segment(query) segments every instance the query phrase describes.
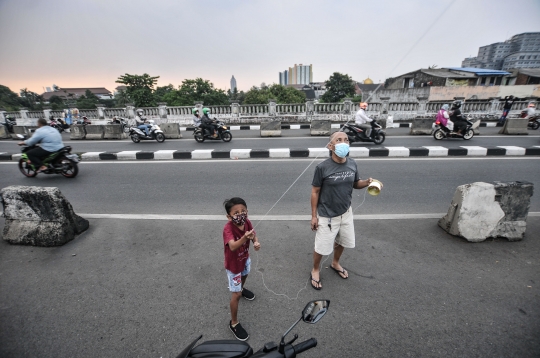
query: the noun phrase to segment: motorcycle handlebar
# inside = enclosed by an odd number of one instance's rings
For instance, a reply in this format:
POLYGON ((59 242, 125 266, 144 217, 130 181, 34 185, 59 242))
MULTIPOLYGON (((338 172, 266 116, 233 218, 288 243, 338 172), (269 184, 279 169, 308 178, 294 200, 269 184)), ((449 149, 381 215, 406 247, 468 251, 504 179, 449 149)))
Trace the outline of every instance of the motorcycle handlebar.
POLYGON ((305 351, 315 347, 317 346, 317 341, 315 338, 311 338, 311 339, 305 341, 297 344, 293 346, 293 347, 295 354, 299 354, 305 351))

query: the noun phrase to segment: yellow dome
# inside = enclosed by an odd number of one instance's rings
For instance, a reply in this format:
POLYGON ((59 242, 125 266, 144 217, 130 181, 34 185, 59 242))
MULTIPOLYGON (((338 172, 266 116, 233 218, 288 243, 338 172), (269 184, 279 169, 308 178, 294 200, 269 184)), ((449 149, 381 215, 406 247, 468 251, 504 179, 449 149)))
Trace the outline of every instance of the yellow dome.
POLYGON ((374 84, 373 80, 371 80, 368 76, 368 78, 364 80, 364 84, 374 84))

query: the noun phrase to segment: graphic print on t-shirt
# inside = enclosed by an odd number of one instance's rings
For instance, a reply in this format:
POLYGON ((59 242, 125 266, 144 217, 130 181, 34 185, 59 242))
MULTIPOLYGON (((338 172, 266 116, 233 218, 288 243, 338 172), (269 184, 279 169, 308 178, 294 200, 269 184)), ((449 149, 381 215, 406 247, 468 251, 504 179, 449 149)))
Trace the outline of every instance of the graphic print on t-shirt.
POLYGON ((355 173, 351 171, 344 171, 340 172, 334 173, 329 176, 328 175, 328 179, 332 179, 335 181, 340 180, 345 181, 347 178, 354 177, 355 173))

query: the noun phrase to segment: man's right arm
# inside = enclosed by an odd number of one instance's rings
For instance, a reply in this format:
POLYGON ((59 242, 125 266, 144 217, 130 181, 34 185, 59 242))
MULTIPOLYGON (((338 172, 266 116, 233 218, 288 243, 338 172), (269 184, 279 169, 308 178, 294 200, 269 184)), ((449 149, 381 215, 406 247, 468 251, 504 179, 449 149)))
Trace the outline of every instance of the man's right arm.
POLYGON ((31 146, 36 144, 40 142, 43 138, 43 133, 38 128, 30 138, 24 141, 24 142, 27 146, 31 146))
POLYGON ((311 229, 314 231, 318 229, 318 227, 317 208, 320 194, 320 187, 312 186, 311 199, 311 210, 312 214, 311 225, 311 229))

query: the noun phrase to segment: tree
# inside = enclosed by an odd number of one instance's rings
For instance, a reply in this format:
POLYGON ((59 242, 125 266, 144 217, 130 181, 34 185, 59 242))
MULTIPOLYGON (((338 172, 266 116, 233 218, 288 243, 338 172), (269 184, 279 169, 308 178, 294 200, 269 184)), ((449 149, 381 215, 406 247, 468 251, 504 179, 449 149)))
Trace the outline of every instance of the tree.
POLYGON ((275 99, 277 103, 283 104, 296 103, 304 103, 306 98, 305 93, 294 88, 285 86, 278 84, 273 84, 268 87, 261 84, 261 88, 253 87, 245 94, 244 104, 267 104, 270 99, 275 99))
POLYGON ((122 107, 131 102, 132 101, 127 92, 123 90, 119 90, 117 94, 115 94, 114 98, 116 106, 122 107))
POLYGON ((152 107, 157 105, 153 91, 159 77, 158 75, 153 77, 145 73, 142 75, 131 75, 126 73, 126 74, 121 76, 114 82, 126 85, 127 87, 126 91, 128 95, 134 102, 135 106, 140 107, 152 107))
POLYGON ((0 107, 8 111, 15 111, 19 110, 21 104, 19 96, 15 92, 11 91, 7 86, 0 85, 0 107))
POLYGON ((154 97, 155 96, 157 102, 165 102, 164 97, 166 94, 171 92, 175 90, 174 86, 171 84, 170 84, 166 86, 157 87, 154 93, 154 97))
POLYGON ((49 104, 50 104, 52 109, 55 110, 63 109, 67 107, 66 106, 64 103, 64 100, 60 97, 56 95, 52 95, 49 99, 49 104))
POLYGON ((85 95, 81 95, 76 101, 76 107, 79 109, 95 109, 97 104, 99 103, 99 98, 95 95, 89 90, 87 89, 85 93, 85 95))
POLYGON ((25 88, 20 90, 20 94, 19 103, 23 106, 31 110, 36 110, 34 109, 42 108, 43 102, 43 97, 36 93, 28 90, 29 89, 25 88))
POLYGON ((330 77, 325 83, 326 89, 327 89, 323 96, 319 99, 323 102, 332 103, 340 102, 343 99, 347 97, 353 97, 355 94, 355 84, 351 77, 345 74, 342 74, 338 72, 334 72, 330 77))
POLYGON ((235 89, 232 91, 229 89, 227 90, 227 94, 229 98, 229 101, 236 101, 240 104, 242 104, 244 102, 245 96, 246 94, 242 91, 239 92, 237 88, 233 88, 235 89))
POLYGON ((197 78, 194 80, 188 79, 184 80, 177 90, 171 91, 165 94, 163 98, 169 106, 192 106, 197 101, 202 101, 206 105, 225 105, 229 104, 229 99, 224 90, 215 88, 213 84, 207 80, 203 80, 202 78, 197 78))

